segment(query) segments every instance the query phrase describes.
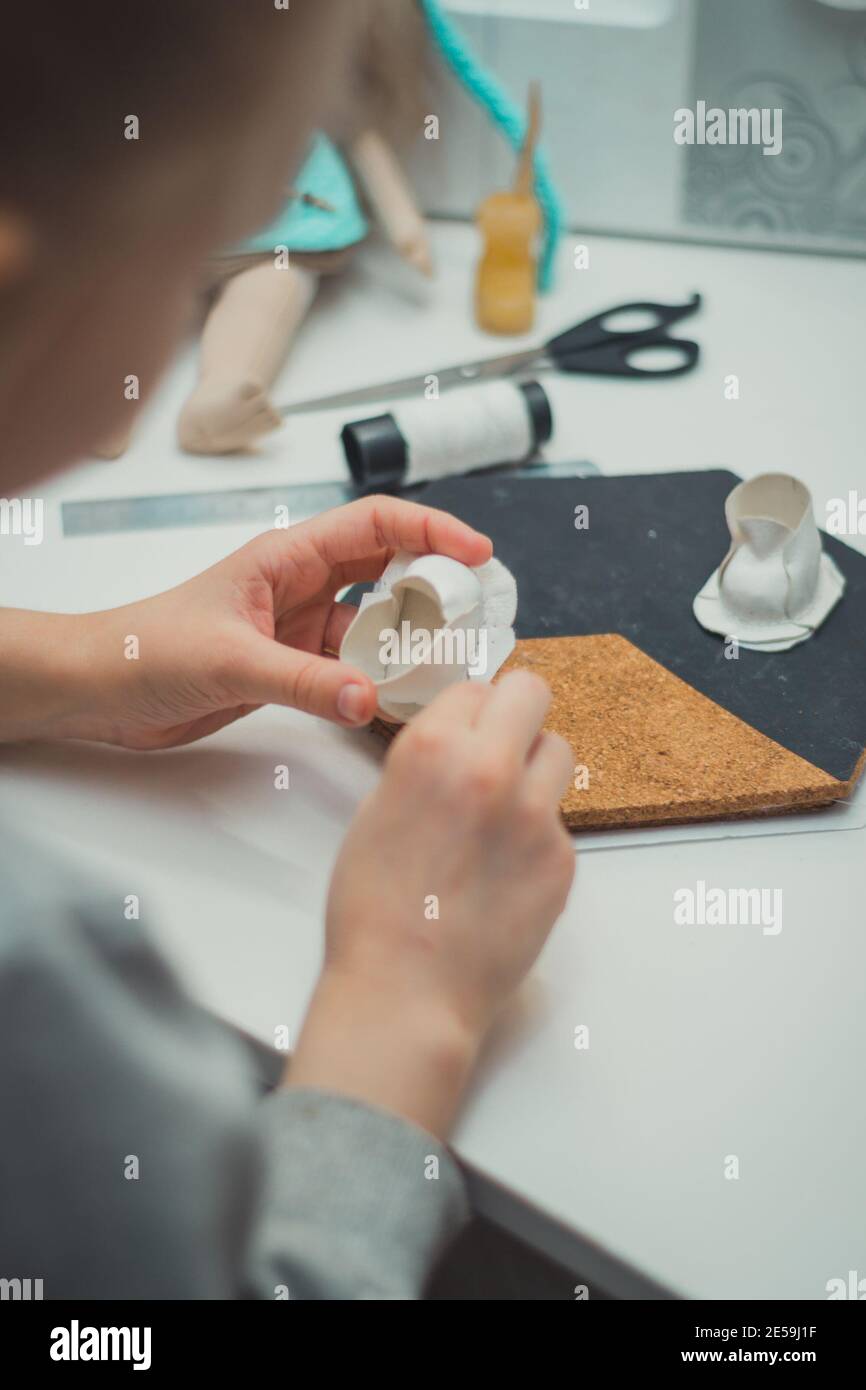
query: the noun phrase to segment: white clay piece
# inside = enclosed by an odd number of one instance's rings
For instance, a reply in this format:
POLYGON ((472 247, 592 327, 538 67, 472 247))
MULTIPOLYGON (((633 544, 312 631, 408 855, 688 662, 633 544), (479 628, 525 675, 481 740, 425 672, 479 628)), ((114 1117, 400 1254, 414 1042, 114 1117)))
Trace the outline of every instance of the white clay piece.
POLYGON ((694 599, 693 610, 698 621, 709 631, 736 639, 742 647, 764 651, 783 651, 811 638, 844 593, 845 581, 831 557, 824 553, 813 513, 811 494, 802 482, 788 474, 768 473, 738 484, 726 498, 725 512, 732 543, 723 561, 694 599))
POLYGON ((380 713, 388 720, 406 723, 446 687, 465 679, 491 680, 513 649, 517 599, 516 582, 505 566, 495 558, 474 569, 442 555, 415 556, 399 551, 386 568, 372 592, 363 595, 358 613, 344 636, 339 657, 362 670, 377 686, 380 713), (390 633, 397 634, 397 643, 389 641, 390 633))

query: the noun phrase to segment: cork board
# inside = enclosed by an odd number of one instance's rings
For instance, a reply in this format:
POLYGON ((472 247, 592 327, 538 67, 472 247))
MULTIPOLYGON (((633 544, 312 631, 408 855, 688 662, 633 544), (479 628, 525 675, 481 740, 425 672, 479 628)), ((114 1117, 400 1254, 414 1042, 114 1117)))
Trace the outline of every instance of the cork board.
POLYGON ((816 808, 848 795, 852 784, 835 778, 764 735, 687 684, 616 633, 592 636, 521 640, 500 674, 512 669, 533 669, 550 684, 553 700, 545 726, 563 736, 571 746, 581 773, 560 804, 568 828, 585 829, 670 824, 816 808))

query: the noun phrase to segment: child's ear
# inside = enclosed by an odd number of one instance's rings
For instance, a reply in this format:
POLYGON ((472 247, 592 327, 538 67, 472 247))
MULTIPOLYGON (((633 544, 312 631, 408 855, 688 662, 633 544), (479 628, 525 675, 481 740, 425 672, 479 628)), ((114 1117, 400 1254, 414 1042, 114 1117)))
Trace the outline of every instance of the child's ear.
POLYGON ((31 260, 33 247, 33 239, 31 231, 26 221, 16 214, 0 206, 0 290, 6 288, 17 281, 26 270, 31 260))

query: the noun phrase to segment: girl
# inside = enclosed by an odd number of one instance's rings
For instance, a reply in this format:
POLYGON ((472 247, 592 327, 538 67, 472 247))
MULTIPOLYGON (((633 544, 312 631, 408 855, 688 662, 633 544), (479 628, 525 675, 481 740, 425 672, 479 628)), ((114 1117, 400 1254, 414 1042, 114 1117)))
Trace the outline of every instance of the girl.
MULTIPOLYGON (((573 763, 566 745, 541 731, 549 695, 539 679, 516 672, 490 690, 469 682, 446 692, 395 741, 378 788, 360 808, 334 869, 327 913, 324 964, 295 1053, 278 1086, 262 1098, 248 1047, 184 996, 148 942, 91 884, 72 883, 25 840, 4 836, 0 920, 0 1276, 38 1275, 47 1297, 413 1297, 466 1211, 459 1171, 442 1146, 491 1018, 535 958, 566 899, 575 860, 556 808, 573 763), (426 922, 422 906, 430 892, 440 896, 440 921, 426 922), (439 1158, 439 1181, 427 1181, 431 1154, 439 1158), (127 1181, 129 1156, 138 1159, 138 1181, 127 1181)), ((340 1, 180 0, 172 5, 118 5, 108 0, 17 5, 7 18, 0 100, 0 486, 8 498, 83 455, 123 424, 123 377, 131 371, 150 384, 172 347, 205 254, 266 222, 285 187, 287 149, 299 158, 329 92, 340 91, 354 8, 340 1), (134 114, 139 138, 125 139, 134 114)), ((72 616, 8 611, 0 615, 0 739, 97 739, 136 749, 165 748, 198 739, 270 701, 349 725, 365 724, 375 712, 375 690, 364 674, 323 654, 337 648, 351 612, 333 601, 344 584, 377 576, 395 550, 435 551, 475 566, 490 557, 490 542, 452 517, 393 499, 372 498, 258 539, 178 589, 117 611, 72 616), (124 636, 139 636, 140 661, 124 660, 124 636)))

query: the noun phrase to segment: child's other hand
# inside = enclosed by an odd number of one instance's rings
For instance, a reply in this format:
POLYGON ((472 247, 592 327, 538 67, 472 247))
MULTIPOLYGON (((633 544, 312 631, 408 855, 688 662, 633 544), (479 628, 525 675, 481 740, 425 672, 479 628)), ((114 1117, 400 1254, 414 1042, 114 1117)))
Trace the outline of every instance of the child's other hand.
POLYGON ((376 712, 376 690, 368 676, 324 653, 338 650, 356 608, 334 602, 338 590, 353 583, 377 578, 396 549, 441 553, 473 566, 484 563, 492 554, 489 540, 448 514, 397 499, 379 496, 360 500, 284 530, 270 530, 194 579, 151 599, 80 619, 86 680, 78 711, 66 718, 58 732, 139 749, 161 749, 195 741, 268 702, 291 706, 348 726, 366 724, 376 712))
POLYGON ((561 737, 541 731, 551 695, 542 681, 528 672, 512 672, 492 687, 467 682, 446 690, 395 738, 381 783, 360 808, 338 858, 330 890, 325 967, 288 1074, 289 1083, 333 1089, 397 1112, 439 1134, 447 1133, 480 1042, 497 1009, 530 968, 565 903, 574 872, 574 849, 559 817, 558 802, 573 773, 573 754, 561 737))

